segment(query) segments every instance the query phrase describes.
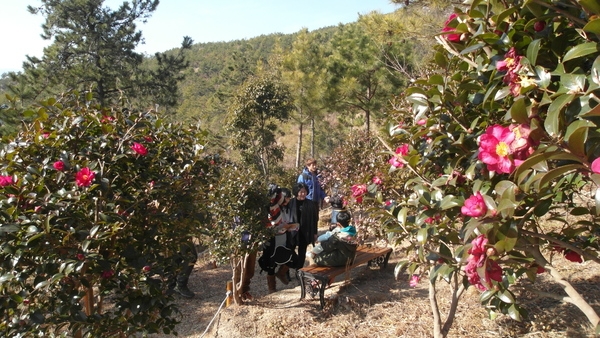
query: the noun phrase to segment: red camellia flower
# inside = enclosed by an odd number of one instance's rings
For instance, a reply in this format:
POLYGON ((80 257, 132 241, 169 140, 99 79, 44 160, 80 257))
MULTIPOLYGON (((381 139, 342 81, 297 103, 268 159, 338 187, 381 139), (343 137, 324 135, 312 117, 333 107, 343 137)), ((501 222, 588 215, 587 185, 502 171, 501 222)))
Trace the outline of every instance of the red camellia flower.
POLYGON ((480 192, 476 192, 476 193, 467 199, 464 204, 461 208, 461 213, 466 216, 475 217, 479 217, 484 216, 487 212, 487 207, 483 198, 480 192))
POLYGON ((77 259, 81 261, 83 261, 85 259, 85 255, 81 253, 78 253, 77 255, 77 259))
POLYGON ((150 272, 151 268, 151 266, 147 265, 143 267, 143 271, 147 273, 148 272, 150 272))
POLYGON ((147 155, 148 152, 144 145, 141 144, 135 141, 131 147, 137 154, 144 156, 147 155))
POLYGON ((55 169, 59 171, 63 171, 65 168, 65 163, 62 161, 57 161, 53 163, 54 170, 55 169))
POLYGON ((11 175, 1 176, 0 174, 0 186, 7 186, 13 184, 13 179, 11 175))
POLYGON ((480 291, 484 291, 490 289, 492 285, 491 281, 493 280, 499 282, 502 280, 502 269, 498 263, 488 258, 487 254, 489 250, 485 247, 489 241, 484 235, 480 235, 471 241, 472 247, 468 250, 469 256, 467 259, 467 265, 463 268, 470 284, 476 286, 480 291))
POLYGON ((533 27, 536 32, 540 32, 544 30, 546 26, 546 22, 544 21, 537 21, 534 25, 533 27))
POLYGON ((565 258, 570 261, 572 262, 581 263, 583 262, 583 259, 581 255, 573 251, 569 250, 568 249, 565 253, 565 258))
MULTIPOLYGON (((459 16, 455 12, 448 17, 448 18, 444 24, 444 29, 443 27, 442 32, 446 32, 455 31, 455 28, 450 27, 448 26, 452 20, 453 20, 459 16)), ((448 34, 444 37, 449 41, 454 42, 460 42, 460 38, 461 34, 457 34, 456 33, 452 34, 448 34)))
POLYGON ((88 168, 84 166, 80 171, 76 173, 76 183, 77 185, 82 187, 86 187, 90 186, 94 178, 95 174, 95 173, 88 168))
POLYGON ((408 154, 409 148, 408 144, 404 144, 396 148, 395 154, 397 154, 391 158, 388 162, 389 163, 396 168, 403 168, 406 162, 402 157, 408 154))
POLYGON ((101 277, 105 279, 108 279, 114 276, 114 271, 112 270, 106 270, 102 272, 101 277))

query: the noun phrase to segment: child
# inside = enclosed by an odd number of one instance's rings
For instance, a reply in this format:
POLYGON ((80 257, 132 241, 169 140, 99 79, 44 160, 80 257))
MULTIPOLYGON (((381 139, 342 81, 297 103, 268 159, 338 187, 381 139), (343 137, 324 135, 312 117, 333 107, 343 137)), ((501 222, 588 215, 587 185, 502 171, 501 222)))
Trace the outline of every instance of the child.
POLYGON ((337 215, 340 211, 344 210, 343 199, 340 195, 335 195, 330 198, 330 202, 332 209, 330 223, 330 231, 336 228, 337 224, 337 215))
POLYGON ((313 248, 312 253, 316 264, 322 266, 345 266, 352 263, 356 252, 357 245, 354 240, 356 235, 356 230, 354 226, 350 224, 351 217, 348 211, 342 210, 337 214, 337 228, 319 237, 319 243, 313 248))

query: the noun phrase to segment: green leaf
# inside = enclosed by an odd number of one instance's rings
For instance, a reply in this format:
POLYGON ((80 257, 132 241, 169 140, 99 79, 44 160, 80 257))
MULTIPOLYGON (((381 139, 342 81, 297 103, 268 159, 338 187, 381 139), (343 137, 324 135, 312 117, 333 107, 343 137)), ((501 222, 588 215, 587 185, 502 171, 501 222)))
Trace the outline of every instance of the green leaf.
POLYGON ((516 244, 518 237, 518 231, 517 226, 515 222, 506 222, 499 228, 496 234, 497 241, 503 241, 503 249, 507 252, 512 250, 516 244))
POLYGON ((510 291, 508 290, 504 290, 504 291, 497 293, 497 297, 502 301, 505 303, 513 304, 515 302, 514 297, 510 291))
POLYGON ((556 178, 567 174, 568 173, 581 169, 586 169, 585 165, 579 164, 568 164, 557 168, 550 171, 543 176, 539 182, 537 188, 538 190, 546 186, 550 182, 556 178))
POLYGON ((584 31, 593 33, 597 35, 600 35, 600 19, 597 18, 588 22, 583 28, 584 31))
POLYGON ((426 227, 419 229, 419 230, 416 238, 419 243, 423 245, 426 243, 428 236, 428 228, 426 227))
POLYGON ((568 61, 594 53, 599 51, 598 47, 598 43, 592 42, 588 42, 586 43, 580 44, 570 49, 565 55, 562 61, 563 63, 568 61))
POLYGON ((582 156, 582 157, 586 155, 585 148, 585 144, 587 140, 588 132, 589 128, 597 127, 593 122, 586 120, 577 120, 569 125, 565 134, 565 138, 567 141, 569 150, 576 155, 582 156))
POLYGON ((514 120, 518 123, 525 124, 529 124, 529 121, 525 97, 521 97, 514 102, 509 111, 513 120, 514 120))
POLYGON ((552 74, 545 69, 546 68, 540 66, 536 66, 535 69, 536 74, 539 79, 540 80, 536 81, 537 85, 541 88, 547 88, 551 83, 551 78, 552 74))
POLYGON ((594 199, 595 199, 596 216, 599 216, 600 214, 600 189, 599 187, 596 191, 594 199))
POLYGON ((522 319, 521 315, 519 310, 515 304, 512 304, 508 309, 508 315, 514 320, 521 321, 522 319))
POLYGON ((535 66, 537 59, 537 58, 541 44, 541 40, 540 39, 536 39, 530 43, 527 49, 526 56, 530 63, 535 66))
POLYGON ((497 291, 494 289, 490 289, 492 290, 487 290, 480 294, 480 302, 483 303, 487 302, 491 297, 495 295, 497 291))
POLYGON ((405 207, 401 209, 397 216, 397 218, 398 222, 402 225, 406 224, 407 217, 408 211, 409 210, 405 207))
POLYGON ((600 15, 600 3, 596 0, 578 0, 578 2, 587 12, 591 14, 600 15))
POLYGON ((553 137, 558 137, 560 132, 561 122, 561 112, 564 106, 571 102, 575 96, 574 94, 563 94, 554 100, 549 106, 548 111, 547 117, 544 123, 544 126, 549 135, 553 137))
POLYGON ((396 279, 399 277, 402 272, 406 267, 408 263, 408 260, 403 260, 405 261, 399 261, 396 266, 394 270, 394 275, 396 279))
POLYGON ((440 207, 443 211, 444 210, 450 209, 463 204, 464 203, 461 199, 457 198, 453 195, 446 195, 442 200, 440 203, 440 207))

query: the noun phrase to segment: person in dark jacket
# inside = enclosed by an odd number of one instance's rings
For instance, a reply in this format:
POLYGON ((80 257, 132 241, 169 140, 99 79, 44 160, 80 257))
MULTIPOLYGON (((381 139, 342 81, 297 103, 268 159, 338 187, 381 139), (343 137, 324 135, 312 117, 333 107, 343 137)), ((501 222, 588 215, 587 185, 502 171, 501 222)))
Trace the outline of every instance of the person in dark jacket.
POLYGON ((305 162, 305 167, 299 176, 298 175, 297 183, 302 183, 306 185, 308 189, 306 199, 313 201, 317 205, 317 209, 320 209, 322 202, 329 203, 329 198, 324 191, 319 180, 317 166, 317 161, 313 158, 308 158, 305 162))
POLYGON ((312 251, 315 263, 320 266, 331 266, 335 267, 342 266, 346 266, 352 264, 357 250, 357 244, 355 240, 356 230, 354 226, 350 224, 351 216, 346 210, 338 212, 337 219, 338 228, 331 232, 327 236, 319 237, 322 241, 314 247, 312 251))
POLYGON ((308 186, 303 183, 297 183, 292 190, 294 197, 290 200, 289 205, 290 214, 288 222, 295 224, 298 223, 299 225, 295 241, 297 248, 298 259, 295 268, 298 269, 304 267, 306 259, 307 248, 309 244, 314 244, 316 240, 318 233, 317 229, 318 225, 318 219, 319 213, 316 205, 306 198, 309 190, 308 186))

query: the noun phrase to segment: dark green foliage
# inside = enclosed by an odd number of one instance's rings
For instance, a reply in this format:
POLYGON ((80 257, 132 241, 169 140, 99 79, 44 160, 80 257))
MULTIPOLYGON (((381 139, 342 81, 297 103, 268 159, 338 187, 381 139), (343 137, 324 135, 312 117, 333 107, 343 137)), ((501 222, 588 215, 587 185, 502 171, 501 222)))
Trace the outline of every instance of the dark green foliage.
POLYGON ((129 335, 173 330, 177 320, 177 310, 166 293, 168 277, 177 274, 175 262, 181 242, 206 232, 207 213, 205 191, 213 177, 209 163, 203 153, 206 133, 195 126, 185 127, 165 123, 152 112, 136 112, 118 108, 108 109, 69 95, 59 101, 51 98, 30 111, 36 119, 15 137, 3 137, 4 146, 0 152, 0 175, 4 181, 0 188, 0 318, 0 331, 5 337, 28 333, 50 335, 65 331, 72 337, 79 331, 88 337, 113 336, 120 332, 129 335), (93 287, 104 300, 104 308, 92 298, 93 313, 86 311, 80 298, 93 287), (81 174, 86 168, 95 173, 89 184, 81 184, 81 174))
POLYGON ((242 87, 239 93, 234 99, 231 110, 228 128, 231 135, 231 143, 234 149, 239 150, 245 163, 256 168, 262 172, 265 178, 269 178, 270 169, 283 159, 283 147, 277 144, 276 138, 280 130, 280 125, 288 120, 290 113, 293 108, 290 93, 287 87, 275 78, 250 78, 242 87))
POLYGON ((43 26, 45 39, 53 39, 53 43, 45 49, 42 59, 29 56, 22 73, 12 73, 11 78, 15 83, 10 86, 12 93, 27 101, 44 99, 45 96, 70 91, 91 92, 102 105, 118 100, 153 106, 155 104, 171 107, 177 103, 177 84, 183 77, 181 71, 187 67, 183 51, 191 47, 192 41, 188 37, 184 38, 180 52, 176 55, 156 54, 157 66, 153 69, 148 68, 144 63, 143 55, 135 52, 135 48, 142 40, 141 32, 136 30, 136 21, 147 19, 158 5, 158 0, 138 0, 124 3, 116 11, 103 6, 103 0, 68 0, 64 1, 44 0, 39 7, 27 7, 32 14, 42 14, 46 19, 43 26))

